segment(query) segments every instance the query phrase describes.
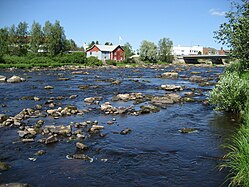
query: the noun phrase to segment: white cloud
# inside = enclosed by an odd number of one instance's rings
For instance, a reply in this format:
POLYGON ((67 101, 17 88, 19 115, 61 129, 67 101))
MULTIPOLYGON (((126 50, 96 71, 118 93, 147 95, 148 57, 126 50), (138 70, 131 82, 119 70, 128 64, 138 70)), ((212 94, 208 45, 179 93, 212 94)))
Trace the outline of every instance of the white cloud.
POLYGON ((213 16, 225 16, 226 12, 224 11, 220 11, 219 9, 215 9, 213 8, 209 10, 209 13, 213 16))

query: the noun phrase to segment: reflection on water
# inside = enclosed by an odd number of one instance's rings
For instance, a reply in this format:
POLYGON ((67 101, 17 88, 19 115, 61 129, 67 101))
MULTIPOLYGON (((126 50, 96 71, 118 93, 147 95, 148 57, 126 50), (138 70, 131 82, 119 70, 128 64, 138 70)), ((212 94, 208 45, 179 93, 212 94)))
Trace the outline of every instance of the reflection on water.
MULTIPOLYGON (((0 112, 9 115, 15 115, 24 108, 33 107, 37 104, 44 104, 50 97, 65 96, 66 99, 56 101, 57 106, 74 105, 81 109, 92 109, 82 116, 63 117, 59 119, 43 118, 45 125, 66 125, 72 122, 82 122, 88 120, 98 120, 99 124, 105 126, 103 133, 106 137, 92 136, 83 141, 90 149, 85 153, 93 159, 92 163, 81 160, 68 160, 65 156, 76 152, 75 144, 77 140, 71 141, 63 139, 58 143, 47 146, 37 142, 24 144, 19 141, 17 129, 8 127, 0 128, 0 160, 9 163, 12 167, 9 171, 1 172, 0 177, 0 183, 17 182, 29 183, 35 186, 95 186, 99 185, 110 186, 220 186, 225 181, 226 171, 218 171, 217 166, 220 162, 218 158, 223 156, 225 152, 220 145, 235 132, 238 120, 233 116, 213 111, 211 107, 202 105, 201 102, 195 102, 171 105, 157 113, 136 116, 126 115, 111 116, 103 114, 96 106, 87 105, 82 101, 87 97, 100 96, 104 97, 102 103, 110 100, 117 93, 141 92, 145 94, 163 95, 165 91, 159 90, 160 84, 177 84, 185 87, 183 92, 194 90, 201 90, 202 94, 196 94, 194 98, 201 101, 206 98, 211 87, 203 87, 184 78, 190 77, 192 71, 199 71, 204 78, 212 77, 212 81, 216 81, 217 74, 222 72, 223 68, 184 67, 179 72, 180 78, 175 80, 156 78, 162 73, 176 68, 170 67, 163 70, 138 68, 134 69, 109 69, 87 70, 90 74, 78 75, 72 75, 70 71, 55 71, 27 72, 19 70, 15 72, 0 72, 1 75, 9 76, 13 74, 29 77, 26 82, 18 84, 0 84, 0 102, 8 107, 0 107, 0 112), (188 134, 183 134, 178 131, 183 128, 194 128, 198 131, 188 134), (19 100, 25 96, 38 96, 42 100, 37 102, 33 100, 19 100), (131 134, 121 135, 113 132, 119 132, 126 128, 132 129, 131 134), (42 149, 47 151, 46 155, 38 157, 34 156, 35 152, 42 149), (82 90, 77 87, 81 85, 94 85, 99 87, 82 90), (122 81, 120 85, 114 85, 106 80, 111 79, 122 81), (71 78, 67 81, 56 81, 60 76, 71 78), (51 85, 55 88, 49 91, 42 89, 47 85, 51 85), (114 116, 116 120, 113 125, 107 125, 107 121, 111 120, 114 116), (74 94, 78 94, 77 98, 73 100, 67 98, 74 94), (30 157, 37 157, 35 162, 29 160, 30 157)), ((133 105, 133 102, 112 102, 114 106, 126 106, 133 105)), ((31 126, 36 119, 30 119, 25 122, 31 126)))

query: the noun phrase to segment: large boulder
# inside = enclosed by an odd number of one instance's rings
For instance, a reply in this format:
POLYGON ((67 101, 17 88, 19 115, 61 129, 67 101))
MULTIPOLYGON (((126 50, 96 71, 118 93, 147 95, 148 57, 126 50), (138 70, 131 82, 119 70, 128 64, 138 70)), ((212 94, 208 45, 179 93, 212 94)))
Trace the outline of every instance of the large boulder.
POLYGON ((25 79, 18 76, 14 76, 16 75, 13 76, 8 79, 7 80, 8 83, 17 83, 25 81, 25 79))
POLYGON ((165 78, 170 78, 174 79, 178 78, 178 73, 176 72, 166 72, 160 75, 162 76, 160 77, 165 78))
POLYGON ((173 104, 179 102, 181 100, 181 96, 179 94, 171 93, 172 94, 167 94, 164 96, 156 96, 151 99, 151 103, 154 105, 162 107, 164 107, 169 104, 173 104))
POLYGON ((0 82, 6 82, 7 78, 4 76, 0 75, 0 82))

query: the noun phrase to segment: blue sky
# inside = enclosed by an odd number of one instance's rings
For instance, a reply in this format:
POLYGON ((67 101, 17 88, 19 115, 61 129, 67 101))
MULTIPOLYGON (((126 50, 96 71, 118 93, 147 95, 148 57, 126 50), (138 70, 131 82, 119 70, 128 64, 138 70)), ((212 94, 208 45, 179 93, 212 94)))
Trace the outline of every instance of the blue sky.
POLYGON ((218 48, 222 47, 213 40, 213 31, 217 30, 220 24, 226 21, 224 13, 230 9, 230 1, 226 0, 122 0, 31 0, 0 0, 0 27, 9 26, 13 24, 17 25, 21 21, 26 21, 31 26, 34 20, 43 25, 47 19, 52 22, 58 19, 64 28, 67 39, 73 39, 80 47, 85 42, 89 42, 98 40, 102 44, 109 41, 115 44, 119 42, 119 35, 123 38, 121 44, 128 42, 132 45, 133 49, 138 49, 142 40, 149 40, 157 44, 160 38, 167 37, 171 39, 175 45, 189 46, 194 45, 200 45, 218 48))

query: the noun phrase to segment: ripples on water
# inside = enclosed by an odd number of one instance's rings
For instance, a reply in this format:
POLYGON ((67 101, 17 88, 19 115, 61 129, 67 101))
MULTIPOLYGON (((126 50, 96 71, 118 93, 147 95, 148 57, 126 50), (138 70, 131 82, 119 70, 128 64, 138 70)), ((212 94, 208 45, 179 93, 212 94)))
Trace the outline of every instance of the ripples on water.
MULTIPOLYGON (((1 75, 10 76, 14 74, 23 77, 29 77, 26 82, 15 84, 0 84, 0 104, 6 104, 8 107, 1 107, 0 112, 9 115, 14 115, 18 113, 24 108, 32 108, 37 104, 42 104, 51 97, 63 96, 67 98, 73 94, 78 94, 77 98, 73 100, 65 99, 57 102, 63 106, 70 104, 75 105, 80 109, 92 107, 84 104, 83 100, 87 97, 102 96, 103 102, 108 101, 117 93, 141 92, 145 94, 162 95, 166 92, 157 88, 162 84, 174 84, 184 86, 184 91, 188 91, 192 88, 201 90, 204 94, 196 97, 197 102, 180 104, 175 104, 164 109, 157 113, 135 116, 125 115, 115 116, 117 122, 112 126, 106 125, 107 120, 112 120, 113 116, 105 115, 96 109, 82 116, 64 117, 57 120, 50 118, 44 119, 46 125, 66 125, 72 122, 82 122, 88 120, 98 120, 100 125, 104 125, 105 129, 101 132, 107 135, 103 138, 95 136, 89 138, 84 141, 91 149, 85 153, 94 159, 92 163, 80 160, 66 160, 66 155, 74 153, 76 141, 67 142, 65 139, 58 143, 47 146, 36 142, 24 144, 19 142, 17 129, 5 127, 0 129, 0 160, 11 164, 12 168, 8 171, 0 173, 0 183, 17 182, 29 183, 35 186, 221 186, 225 179, 227 171, 218 171, 217 166, 220 162, 217 158, 223 156, 225 152, 220 146, 233 132, 234 123, 231 116, 220 113, 214 112, 211 107, 202 105, 200 101, 206 98, 212 86, 202 87, 195 83, 187 81, 184 77, 190 77, 192 71, 201 72, 200 76, 211 77, 213 81, 217 81, 217 75, 222 72, 223 68, 184 67, 184 70, 179 72, 180 78, 175 80, 155 78, 162 73, 174 69, 174 67, 164 69, 158 70, 149 68, 145 69, 110 69, 87 70, 90 75, 72 75, 70 71, 53 71, 27 72, 19 70, 12 72, 0 72, 1 75), (34 162, 27 159, 34 156, 34 152, 43 149, 48 153, 40 157, 34 162), (199 132, 188 134, 181 134, 178 130, 186 127, 196 128, 199 132), (31 100, 19 100, 24 96, 39 96, 42 100, 38 102, 31 100), (108 82, 102 81, 111 78, 123 81, 120 85, 112 85, 108 82), (99 85, 99 88, 80 90, 78 85, 99 85), (133 131, 127 135, 114 134, 125 128, 129 128, 133 131), (57 77, 61 76, 70 77, 70 81, 57 81, 57 77), (42 89, 47 85, 53 85, 54 89, 49 91, 42 89)), ((127 106, 133 103, 113 102, 114 106, 127 106)), ((32 124, 33 118, 26 122, 32 124)))

